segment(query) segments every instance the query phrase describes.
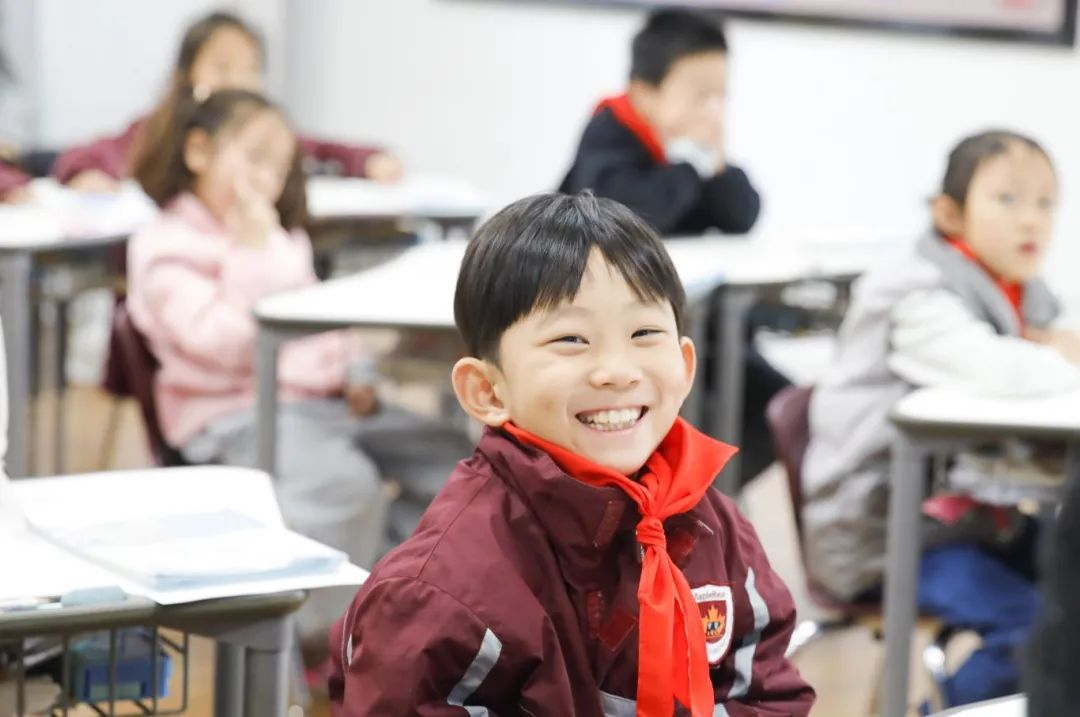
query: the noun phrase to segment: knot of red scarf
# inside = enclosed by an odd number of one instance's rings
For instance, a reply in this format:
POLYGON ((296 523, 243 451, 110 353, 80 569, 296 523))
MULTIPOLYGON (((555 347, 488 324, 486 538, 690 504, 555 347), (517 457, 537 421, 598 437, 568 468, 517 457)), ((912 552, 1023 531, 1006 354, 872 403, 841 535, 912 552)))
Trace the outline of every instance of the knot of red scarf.
POLYGON ((666 535, 662 523, 657 517, 647 516, 641 519, 636 528, 636 536, 639 543, 645 547, 652 547, 658 550, 666 551, 667 546, 666 535))
POLYGON ((708 438, 679 418, 643 467, 637 481, 587 459, 508 423, 502 427, 521 443, 543 450, 570 476, 591 486, 617 486, 634 501, 642 517, 635 532, 644 552, 638 595, 640 612, 637 711, 638 717, 671 717, 676 699, 696 717, 711 717, 714 709, 714 699, 701 617, 688 582, 668 553, 663 519, 689 511, 699 503, 724 464, 737 452, 736 448, 708 438))

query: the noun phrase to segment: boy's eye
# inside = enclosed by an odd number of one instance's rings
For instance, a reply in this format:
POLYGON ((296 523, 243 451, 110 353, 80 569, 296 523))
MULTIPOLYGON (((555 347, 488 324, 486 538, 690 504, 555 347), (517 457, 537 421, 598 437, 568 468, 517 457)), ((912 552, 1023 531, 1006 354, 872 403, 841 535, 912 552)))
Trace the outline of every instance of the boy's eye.
POLYGON ((1002 193, 998 195, 998 201, 1006 205, 1013 205, 1016 201, 1016 196, 1011 193, 1002 193))
POLYGON ((632 334, 632 338, 640 338, 654 335, 658 335, 663 333, 660 329, 650 328, 643 328, 637 330, 632 334))
POLYGON ((561 336, 553 340, 552 343, 586 344, 587 343, 583 337, 576 335, 564 335, 566 336, 561 336))
POLYGON ((1055 205, 1054 200, 1046 197, 1039 198, 1038 207, 1041 209, 1046 210, 1053 209, 1055 205))

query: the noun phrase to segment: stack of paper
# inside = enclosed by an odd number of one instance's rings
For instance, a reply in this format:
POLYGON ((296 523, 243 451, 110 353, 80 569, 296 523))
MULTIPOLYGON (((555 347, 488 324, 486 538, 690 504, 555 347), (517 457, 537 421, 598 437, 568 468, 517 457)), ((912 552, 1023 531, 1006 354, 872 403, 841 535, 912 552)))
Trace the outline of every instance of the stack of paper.
POLYGON ((46 537, 77 554, 130 577, 154 589, 165 590, 197 587, 241 580, 263 579, 332 572, 347 562, 345 554, 296 533, 267 525, 233 511, 224 510, 215 512, 171 515, 71 527, 55 526, 48 529, 46 537))
POLYGON ((0 597, 58 597, 76 590, 117 587, 131 595, 144 596, 165 606, 202 600, 363 583, 367 572, 350 564, 342 553, 286 529, 268 476, 256 470, 215 466, 115 472, 17 481, 12 486, 27 527, 5 536, 0 556, 0 597), (16 550, 5 550, 15 537, 16 550))

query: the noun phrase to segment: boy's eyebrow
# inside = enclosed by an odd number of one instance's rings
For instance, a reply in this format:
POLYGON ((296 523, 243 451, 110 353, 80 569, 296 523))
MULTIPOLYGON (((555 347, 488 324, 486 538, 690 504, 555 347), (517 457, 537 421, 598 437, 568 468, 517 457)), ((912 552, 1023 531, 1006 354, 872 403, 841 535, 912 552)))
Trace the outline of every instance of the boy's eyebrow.
MULTIPOLYGON (((559 306, 546 312, 540 322, 542 326, 561 318, 589 317, 597 313, 589 308, 568 303, 564 303, 559 306)), ((663 308, 664 300, 654 299, 645 299, 636 297, 624 303, 621 309, 663 308)))
POLYGON ((557 307, 550 309, 543 313, 540 324, 545 325, 559 319, 565 318, 586 317, 591 316, 594 312, 588 308, 567 303, 563 303, 557 307))

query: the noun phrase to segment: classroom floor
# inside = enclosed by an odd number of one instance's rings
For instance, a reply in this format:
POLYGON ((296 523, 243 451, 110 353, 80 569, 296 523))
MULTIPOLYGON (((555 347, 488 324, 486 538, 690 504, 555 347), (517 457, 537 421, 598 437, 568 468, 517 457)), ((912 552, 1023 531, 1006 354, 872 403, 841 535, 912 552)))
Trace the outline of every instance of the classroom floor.
MULTIPOLYGON (((815 717, 865 717, 870 714, 874 690, 883 653, 868 629, 855 627, 830 634, 804 648, 795 659, 804 676, 818 691, 818 701, 812 713, 815 717)), ((68 431, 66 472, 74 473, 148 466, 149 461, 137 408, 131 401, 120 404, 120 419, 115 446, 107 462, 103 464, 103 446, 111 400, 97 388, 75 387, 69 391, 66 408, 68 431)), ((802 588, 803 579, 784 475, 774 467, 754 481, 745 496, 745 507, 755 524, 775 569, 786 579, 794 595, 802 617, 814 615, 802 588)), ((210 641, 197 639, 193 644, 190 705, 186 714, 196 717, 212 717, 213 679, 213 650, 210 641)), ((38 465, 51 467, 52 441, 47 437, 53 399, 47 395, 39 400, 37 418, 42 429, 37 447, 38 465)), ((313 717, 328 717, 329 711, 325 703, 316 703, 307 714, 313 717)), ((288 717, 302 717, 303 713, 294 709, 288 717)), ((925 695, 925 687, 917 686, 913 692, 925 695)))

